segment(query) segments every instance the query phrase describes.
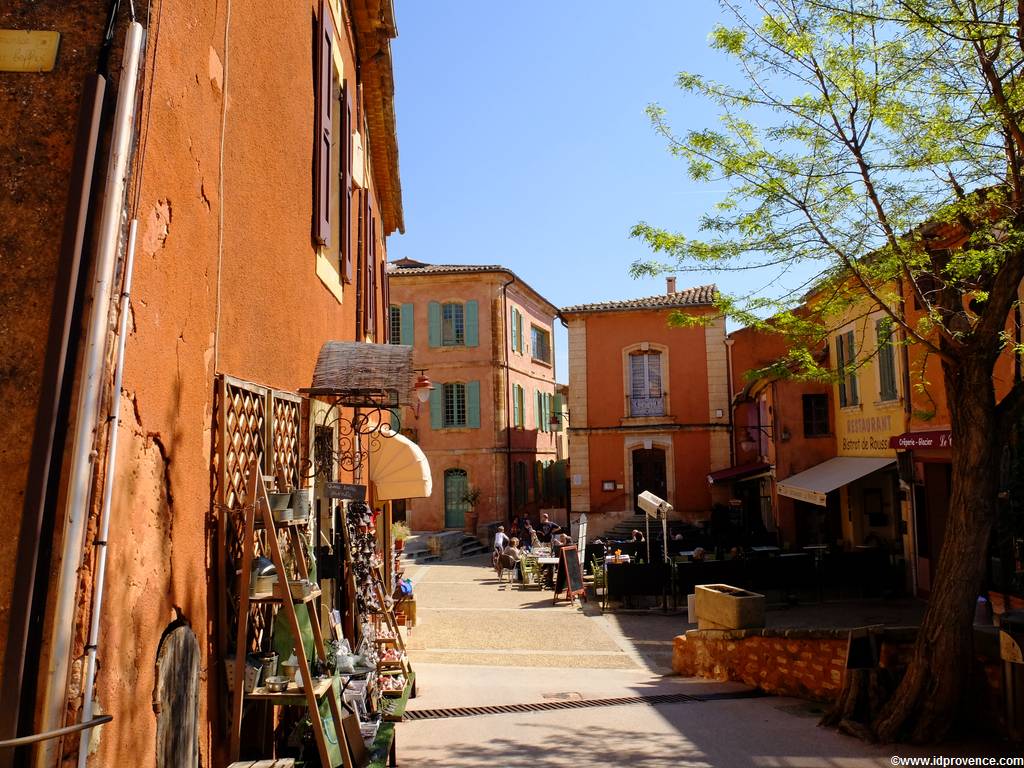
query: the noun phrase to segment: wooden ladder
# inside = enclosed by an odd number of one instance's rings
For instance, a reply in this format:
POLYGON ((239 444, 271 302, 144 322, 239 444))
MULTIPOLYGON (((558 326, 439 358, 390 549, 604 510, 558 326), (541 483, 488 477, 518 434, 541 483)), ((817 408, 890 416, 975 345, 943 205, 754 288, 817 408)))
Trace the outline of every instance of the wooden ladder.
POLYGON ((250 472, 247 486, 241 569, 238 586, 238 623, 236 646, 230 756, 234 762, 239 758, 242 720, 245 700, 266 701, 275 706, 306 706, 312 724, 321 764, 333 768, 354 768, 333 679, 329 677, 314 684, 296 612, 296 605, 305 606, 312 631, 315 652, 321 660, 327 660, 316 602, 321 593, 318 588, 301 597, 293 597, 282 554, 278 531, 283 528, 289 538, 296 572, 300 580, 308 580, 309 573, 300 534, 301 529, 308 524, 308 520, 274 521, 264 478, 257 472, 250 472), (301 692, 292 682, 286 692, 274 693, 260 687, 247 694, 244 689, 250 605, 261 603, 279 604, 286 617, 295 642, 295 649, 303 684, 301 692), (277 574, 277 588, 270 594, 251 594, 249 581, 254 554, 257 515, 261 519, 277 574), (334 737, 332 741, 320 708, 323 698, 328 699, 334 737), (330 747, 335 743, 341 756, 332 755, 330 747))

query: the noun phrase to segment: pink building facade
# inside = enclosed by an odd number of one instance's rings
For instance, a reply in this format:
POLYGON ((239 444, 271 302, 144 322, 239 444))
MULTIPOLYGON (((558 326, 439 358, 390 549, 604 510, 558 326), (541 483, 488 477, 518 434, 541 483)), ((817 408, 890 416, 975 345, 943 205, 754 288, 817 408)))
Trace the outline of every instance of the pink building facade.
POLYGON ((390 342, 413 346, 415 367, 425 370, 434 385, 429 401, 418 412, 408 408, 400 417, 403 432, 418 443, 432 467, 434 493, 430 498, 409 501, 405 517, 414 530, 462 529, 470 506, 464 497, 470 488, 481 492, 472 510, 479 514, 479 526, 525 512, 535 518, 539 508, 564 506, 564 464, 557 461, 557 437, 562 428, 562 397, 556 392, 553 325, 558 309, 509 270, 499 266, 436 265, 405 259, 390 264, 390 342))

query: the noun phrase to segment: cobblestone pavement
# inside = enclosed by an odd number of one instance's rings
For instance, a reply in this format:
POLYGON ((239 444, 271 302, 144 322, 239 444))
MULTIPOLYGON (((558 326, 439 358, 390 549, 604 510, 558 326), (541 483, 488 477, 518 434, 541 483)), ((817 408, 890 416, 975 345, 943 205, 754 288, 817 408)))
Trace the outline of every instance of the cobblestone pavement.
MULTIPOLYGON (((687 629, 684 616, 603 615, 595 605, 552 604, 552 593, 499 584, 485 557, 409 568, 417 599, 418 623, 407 638, 411 659, 417 673, 418 697, 410 703, 410 711, 680 694, 694 697, 746 691, 743 686, 670 676, 671 638, 687 629)), ((863 768, 888 765, 894 748, 872 746, 815 726, 820 710, 799 700, 770 697, 730 699, 712 698, 654 705, 644 703, 405 721, 398 729, 398 755, 400 768, 465 768, 625 766, 644 768, 714 766, 863 768)), ((900 747, 898 755, 926 755, 934 752, 900 747)))

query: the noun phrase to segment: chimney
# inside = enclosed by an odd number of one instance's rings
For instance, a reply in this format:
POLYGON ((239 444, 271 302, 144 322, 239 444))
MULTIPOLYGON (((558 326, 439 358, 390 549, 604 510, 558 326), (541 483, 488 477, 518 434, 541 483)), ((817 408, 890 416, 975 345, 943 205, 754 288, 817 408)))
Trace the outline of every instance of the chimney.
POLYGON ((676 293, 676 280, 675 276, 666 277, 667 289, 667 294, 671 295, 672 294, 676 293))

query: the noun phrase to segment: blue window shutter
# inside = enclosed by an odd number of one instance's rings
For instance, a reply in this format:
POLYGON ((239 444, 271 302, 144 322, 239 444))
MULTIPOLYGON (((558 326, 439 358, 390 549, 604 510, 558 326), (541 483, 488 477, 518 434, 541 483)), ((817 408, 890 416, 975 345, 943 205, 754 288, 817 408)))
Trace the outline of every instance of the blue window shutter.
POLYGON ((434 389, 430 391, 430 397, 429 402, 431 426, 434 430, 443 429, 443 400, 442 396, 443 388, 443 384, 437 383, 434 389))
POLYGON ((404 345, 414 345, 414 305, 411 303, 402 303, 400 311, 400 343, 404 345))
POLYGON ((430 347, 437 347, 441 346, 441 305, 437 302, 430 302, 428 306, 428 338, 430 347))
POLYGON ((467 426, 471 428, 480 428, 480 385, 479 381, 471 381, 466 383, 466 392, 467 426))
POLYGON ((468 347, 475 347, 479 345, 478 319, 478 302, 475 300, 466 301, 465 308, 465 345, 468 347))

